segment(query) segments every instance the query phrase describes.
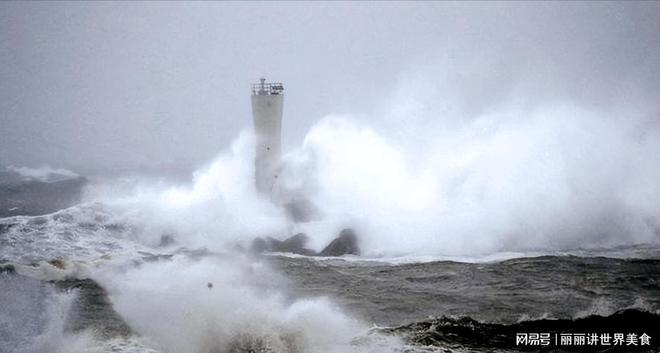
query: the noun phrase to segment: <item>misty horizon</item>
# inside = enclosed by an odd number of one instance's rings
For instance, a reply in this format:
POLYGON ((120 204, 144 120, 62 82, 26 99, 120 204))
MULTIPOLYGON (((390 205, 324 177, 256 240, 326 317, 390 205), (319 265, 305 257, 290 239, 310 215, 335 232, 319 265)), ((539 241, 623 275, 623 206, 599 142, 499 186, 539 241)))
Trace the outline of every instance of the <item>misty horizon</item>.
POLYGON ((642 131, 658 129, 660 78, 660 5, 656 3, 487 3, 483 4, 433 3, 326 3, 316 4, 294 3, 158 3, 4 3, 0 4, 0 57, 3 64, 0 68, 0 166, 68 168, 83 174, 138 170, 193 170, 208 163, 243 131, 252 129, 248 87, 262 76, 285 83, 283 141, 285 153, 297 149, 313 126, 329 115, 341 115, 372 128, 402 145, 421 144, 428 140, 419 130, 450 133, 489 114, 514 115, 520 120, 544 107, 571 104, 593 112, 602 120, 636 121, 642 131))

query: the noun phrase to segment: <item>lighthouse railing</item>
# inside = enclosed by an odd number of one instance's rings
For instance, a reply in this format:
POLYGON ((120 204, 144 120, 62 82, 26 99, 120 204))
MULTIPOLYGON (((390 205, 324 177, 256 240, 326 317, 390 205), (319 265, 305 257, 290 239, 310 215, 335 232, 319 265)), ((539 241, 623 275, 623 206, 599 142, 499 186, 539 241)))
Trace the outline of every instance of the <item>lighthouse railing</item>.
POLYGON ((284 89, 282 83, 259 83, 251 85, 252 95, 277 95, 282 94, 284 89))

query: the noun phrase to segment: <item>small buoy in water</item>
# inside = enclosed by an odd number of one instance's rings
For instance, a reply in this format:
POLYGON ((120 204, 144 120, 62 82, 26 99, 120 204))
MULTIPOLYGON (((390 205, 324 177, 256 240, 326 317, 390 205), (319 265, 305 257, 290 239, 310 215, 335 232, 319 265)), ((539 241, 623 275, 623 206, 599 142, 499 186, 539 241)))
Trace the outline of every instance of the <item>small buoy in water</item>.
POLYGON ((207 288, 212 289, 213 285, 211 282, 208 282, 207 284, 207 288))

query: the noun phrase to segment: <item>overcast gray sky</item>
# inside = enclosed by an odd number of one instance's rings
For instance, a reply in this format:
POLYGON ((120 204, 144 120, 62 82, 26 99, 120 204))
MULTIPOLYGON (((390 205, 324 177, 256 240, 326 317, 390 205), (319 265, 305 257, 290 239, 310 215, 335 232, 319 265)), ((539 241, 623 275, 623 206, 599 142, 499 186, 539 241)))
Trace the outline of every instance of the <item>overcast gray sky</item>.
POLYGON ((600 109, 613 109, 622 103, 637 105, 644 114, 657 114, 660 95, 660 2, 626 3, 456 3, 437 2, 301 3, 113 2, 1 2, 0 7, 0 165, 54 166, 82 170, 182 167, 190 168, 210 160, 242 130, 251 127, 249 84, 263 76, 285 84, 284 147, 298 146, 311 126, 326 114, 348 114, 374 123, 395 104, 402 91, 423 95, 408 83, 422 81, 416 88, 437 90, 444 97, 425 96, 430 102, 444 99, 465 117, 474 116, 515 96, 532 105, 547 101, 569 99, 600 109))

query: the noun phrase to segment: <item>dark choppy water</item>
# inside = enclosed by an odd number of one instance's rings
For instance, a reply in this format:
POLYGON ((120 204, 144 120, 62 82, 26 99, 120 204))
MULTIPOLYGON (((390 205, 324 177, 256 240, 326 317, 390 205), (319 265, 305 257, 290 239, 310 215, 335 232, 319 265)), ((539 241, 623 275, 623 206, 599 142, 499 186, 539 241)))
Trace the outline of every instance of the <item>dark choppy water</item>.
MULTIPOLYGON (((516 333, 542 332, 554 334, 569 333, 606 333, 610 332, 643 333, 657 337, 660 333, 660 259, 623 259, 602 257, 546 256, 513 259, 487 263, 470 263, 447 261, 399 264, 373 262, 295 258, 279 256, 272 259, 274 265, 292 279, 294 291, 300 295, 328 295, 361 317, 379 326, 387 326, 386 332, 400 335, 416 345, 475 350, 514 349, 516 333)), ((614 351, 630 351, 636 348, 628 346, 614 351)), ((587 350, 596 351, 603 347, 586 347, 587 350)), ((564 350, 579 350, 584 348, 572 348, 560 347, 564 350)), ((648 351, 655 351, 656 345, 648 351)))
POLYGON ((563 319, 581 317, 592 314, 608 315, 625 308, 637 308, 654 312, 660 309, 660 259, 620 259, 600 257, 550 256, 511 259, 492 263, 468 263, 445 261, 394 265, 389 263, 334 260, 322 261, 310 258, 294 258, 278 256, 271 261, 294 282, 296 291, 302 295, 328 295, 368 320, 379 325, 395 325, 436 315, 465 316, 488 322, 511 323, 526 319, 547 318, 563 319))
POLYGON ((183 349, 166 344, 168 335, 180 334, 187 337, 204 330, 203 345, 191 339, 189 352, 428 352, 601 351, 605 352, 658 351, 660 335, 660 248, 648 245, 590 251, 577 251, 538 256, 509 256, 496 261, 488 258, 475 261, 440 261, 408 259, 315 258, 274 254, 256 258, 240 254, 143 245, 133 239, 140 229, 116 219, 101 205, 72 208, 49 216, 0 218, 0 252, 2 261, 0 279, 0 352, 179 352, 183 349), (550 345, 544 348, 515 346, 516 333, 536 333, 556 335, 564 333, 645 333, 651 336, 651 346, 569 348, 550 345), (192 266, 210 260, 211 268, 219 274, 207 283, 205 276, 177 296, 176 283, 188 280, 171 271, 151 282, 139 271, 155 271, 180 262, 192 266), (285 303, 270 313, 253 313, 251 308, 264 308, 256 301, 241 301, 236 295, 249 297, 254 288, 258 292, 279 294, 285 303), (302 299, 328 297, 332 303, 328 311, 312 311, 314 317, 298 316, 289 306, 300 309, 302 299), (345 337, 337 332, 357 318, 368 330, 351 332, 348 345, 333 344, 334 337, 345 337), (241 263, 237 277, 228 276, 228 263, 241 263), (144 306, 146 316, 153 315, 153 322, 133 313, 144 306), (333 317, 335 311, 345 313, 351 320, 333 317), (273 320, 266 330, 256 321, 273 320), (122 288, 142 288, 122 296, 122 288), (225 330, 239 321, 240 331, 225 330), (200 322, 194 317, 215 312, 200 322), (327 333, 323 325, 324 315, 328 315, 327 333), (160 296, 173 298, 159 305, 160 296), (330 341, 317 345, 313 340, 330 341), (134 299, 139 305, 128 306, 134 299), (177 328, 168 334, 167 327, 177 328))

